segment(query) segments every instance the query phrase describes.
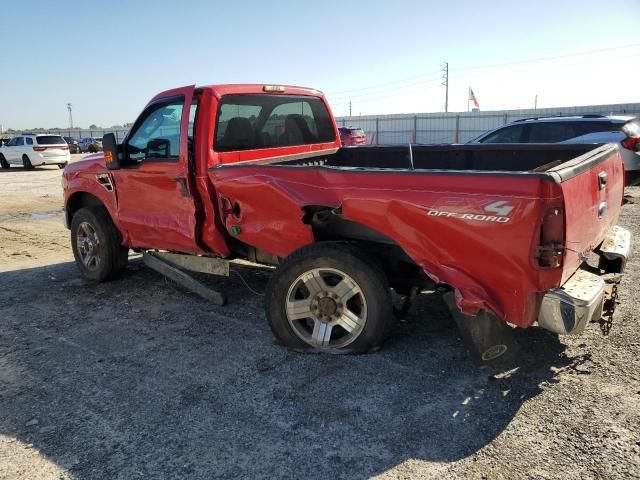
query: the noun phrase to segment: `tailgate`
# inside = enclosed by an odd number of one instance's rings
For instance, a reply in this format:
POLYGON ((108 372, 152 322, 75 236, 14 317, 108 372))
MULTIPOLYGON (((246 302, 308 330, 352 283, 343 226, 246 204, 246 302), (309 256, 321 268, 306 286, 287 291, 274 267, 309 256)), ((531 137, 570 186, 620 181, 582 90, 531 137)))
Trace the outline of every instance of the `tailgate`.
POLYGON ((562 284, 572 275, 592 250, 599 246, 608 230, 617 223, 622 203, 624 191, 624 167, 618 147, 614 144, 607 144, 550 170, 559 181, 565 212, 565 252, 563 266, 562 284))

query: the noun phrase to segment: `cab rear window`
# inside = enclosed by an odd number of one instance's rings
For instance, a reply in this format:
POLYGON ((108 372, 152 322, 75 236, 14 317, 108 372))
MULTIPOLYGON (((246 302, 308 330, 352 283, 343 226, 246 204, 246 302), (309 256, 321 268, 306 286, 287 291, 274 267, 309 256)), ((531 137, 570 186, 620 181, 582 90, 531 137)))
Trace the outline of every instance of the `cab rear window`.
POLYGON ((324 103, 318 98, 308 96, 246 94, 242 95, 228 95, 223 97, 219 106, 214 145, 215 151, 224 152, 333 142, 335 138, 333 123, 324 103))
POLYGON ((37 136, 36 139, 37 144, 42 145, 66 145, 66 143, 62 136, 50 135, 46 135, 48 136, 37 136))

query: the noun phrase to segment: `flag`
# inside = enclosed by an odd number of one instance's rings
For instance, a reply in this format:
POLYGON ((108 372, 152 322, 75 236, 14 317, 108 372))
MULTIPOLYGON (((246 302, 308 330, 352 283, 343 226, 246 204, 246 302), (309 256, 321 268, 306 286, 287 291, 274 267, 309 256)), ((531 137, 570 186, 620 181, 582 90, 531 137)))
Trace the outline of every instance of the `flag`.
POLYGON ((476 106, 474 107, 479 108, 479 104, 470 86, 469 88, 469 96, 468 100, 472 102, 476 106))

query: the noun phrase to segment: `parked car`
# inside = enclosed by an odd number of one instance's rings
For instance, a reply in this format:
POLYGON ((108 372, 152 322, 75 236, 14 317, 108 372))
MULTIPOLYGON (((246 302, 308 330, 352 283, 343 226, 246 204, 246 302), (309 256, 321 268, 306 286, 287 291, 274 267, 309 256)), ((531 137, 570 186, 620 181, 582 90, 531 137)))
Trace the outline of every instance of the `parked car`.
POLYGON ((620 145, 626 173, 626 185, 633 185, 640 184, 640 121, 634 116, 609 116, 597 114, 588 114, 584 115, 524 118, 486 132, 468 143, 564 143, 570 144, 579 143, 591 143, 595 144, 610 143, 616 143, 620 145))
POLYGON ((75 139, 71 137, 65 137, 67 136, 63 137, 69 146, 70 153, 74 154, 81 153, 78 140, 75 139))
POLYGON ((266 316, 276 339, 287 347, 337 353, 369 352, 381 346, 393 322, 392 289, 409 302, 419 291, 446 292, 463 336, 483 360, 495 359, 509 349, 503 338, 514 330, 505 323, 525 328, 535 323, 557 334, 580 334, 588 324, 614 312, 616 290, 606 281, 617 281, 621 276, 603 277, 604 273, 622 273, 630 250, 630 232, 617 225, 623 198, 624 169, 618 147, 611 145, 443 145, 371 146, 341 148, 337 127, 323 95, 314 89, 267 85, 218 85, 203 87, 184 87, 158 93, 144 109, 122 146, 111 133, 104 136, 105 153, 91 161, 70 163, 63 172, 65 219, 71 231, 71 245, 79 272, 93 281, 106 281, 125 273, 130 248, 142 253, 144 263, 221 306, 226 298, 185 273, 183 269, 227 275, 233 258, 273 267, 265 298, 266 316), (193 129, 182 127, 197 108, 193 129), (600 261, 598 269, 584 264, 586 258, 600 261))
POLYGON ((362 128, 343 127, 339 127, 338 129, 341 142, 342 146, 351 146, 362 145, 366 144, 366 135, 362 128))
POLYGON ((79 143, 79 147, 81 152, 85 152, 94 153, 103 150, 102 139, 96 138, 83 138, 79 143))
POLYGON ((22 135, 12 138, 9 143, 0 147, 0 165, 3 169, 7 169, 12 165, 21 165, 27 170, 31 170, 35 167, 42 165, 55 164, 60 168, 64 168, 70 160, 69 147, 61 135, 37 134, 22 134, 22 135))

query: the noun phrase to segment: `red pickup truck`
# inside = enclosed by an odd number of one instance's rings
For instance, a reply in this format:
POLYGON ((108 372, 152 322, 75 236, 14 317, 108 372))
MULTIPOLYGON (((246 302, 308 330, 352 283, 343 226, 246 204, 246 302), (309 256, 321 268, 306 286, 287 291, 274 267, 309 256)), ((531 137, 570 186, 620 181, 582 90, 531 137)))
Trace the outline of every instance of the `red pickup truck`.
POLYGON ((341 147, 338 131, 329 107, 321 91, 299 87, 267 85, 218 85, 198 88, 191 86, 160 93, 147 105, 120 146, 112 135, 104 135, 104 152, 67 165, 63 174, 66 219, 77 264, 84 277, 98 281, 113 279, 126 269, 129 248, 140 252, 153 263, 213 273, 225 273, 225 265, 238 259, 276 267, 267 287, 266 314, 275 337, 287 347, 344 353, 369 351, 382 344, 393 318, 392 291, 409 299, 421 292, 446 291, 455 303, 456 318, 484 360, 498 356, 506 349, 492 332, 512 326, 529 327, 535 323, 556 333, 580 333, 588 322, 613 313, 616 275, 623 270, 630 250, 630 232, 616 225, 623 198, 624 166, 616 146, 562 145, 430 145, 341 147))

